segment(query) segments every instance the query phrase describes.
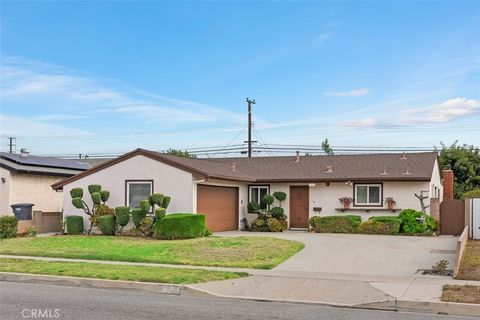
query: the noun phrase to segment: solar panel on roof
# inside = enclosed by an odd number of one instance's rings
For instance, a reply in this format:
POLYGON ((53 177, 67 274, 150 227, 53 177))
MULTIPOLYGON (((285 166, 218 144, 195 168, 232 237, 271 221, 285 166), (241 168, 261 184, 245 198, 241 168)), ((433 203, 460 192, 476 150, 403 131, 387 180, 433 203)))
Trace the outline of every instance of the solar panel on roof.
POLYGON ((89 168, 89 166, 76 160, 62 159, 49 157, 33 156, 34 155, 23 156, 20 154, 13 154, 2 152, 0 152, 1 157, 20 164, 38 166, 59 168, 84 170, 89 168))

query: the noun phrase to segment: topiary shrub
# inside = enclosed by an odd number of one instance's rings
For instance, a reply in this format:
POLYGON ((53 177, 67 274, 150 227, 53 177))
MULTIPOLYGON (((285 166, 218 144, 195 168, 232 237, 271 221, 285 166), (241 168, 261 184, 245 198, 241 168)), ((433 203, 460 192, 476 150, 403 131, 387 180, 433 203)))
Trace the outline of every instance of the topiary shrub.
POLYGON ((83 216, 71 215, 66 217, 67 234, 70 235, 75 235, 82 234, 84 230, 84 227, 83 216))
POLYGON ((277 191, 272 194, 275 199, 281 203, 282 202, 286 200, 287 194, 285 192, 279 191, 277 191))
POLYGON ((337 215, 333 216, 312 217, 309 221, 310 225, 315 232, 320 233, 356 233, 357 229, 361 222, 361 217, 356 215, 337 215))
POLYGON ((163 203, 161 207, 165 208, 166 209, 167 209, 170 203, 171 199, 171 197, 169 196, 164 196, 163 199, 163 203))
POLYGON ((155 211, 155 215, 156 219, 160 219, 160 220, 164 218, 166 215, 166 209, 164 208, 157 208, 155 211))
POLYGON ((284 209, 281 207, 275 207, 271 208, 271 214, 273 218, 280 219, 286 219, 286 217, 284 213, 284 209))
POLYGON ((83 196, 83 189, 81 188, 74 188, 70 190, 71 199, 72 198, 82 198, 83 196))
POLYGON ((399 221, 390 220, 387 222, 381 222, 373 220, 369 220, 362 223, 358 226, 357 232, 365 234, 380 234, 387 235, 398 234, 400 229, 400 225, 399 221))
POLYGON ((149 197, 151 206, 158 205, 156 206, 163 207, 164 195, 160 193, 155 193, 149 197))
POLYGON ((101 203, 101 193, 99 192, 95 192, 91 194, 92 202, 96 205, 100 205, 101 203))
POLYGON ((272 195, 266 194, 263 199, 264 202, 267 206, 268 207, 273 204, 273 203, 275 199, 272 195))
POLYGON ((12 238, 16 236, 18 229, 18 221, 15 216, 4 216, 0 217, 0 239, 12 238))
POLYGON ((475 198, 480 198, 480 188, 477 188, 470 191, 463 193, 461 197, 462 200, 466 199, 475 198))
POLYGON ((121 227, 120 231, 127 225, 130 220, 130 208, 125 206, 121 206, 123 207, 116 207, 115 210, 115 219, 117 224, 121 227))
POLYGON ((154 219, 151 217, 148 216, 143 219, 142 220, 140 224, 140 230, 144 236, 152 236, 154 231, 154 219))
POLYGON ((75 207, 79 209, 83 209, 84 207, 84 203, 82 199, 83 198, 77 197, 76 198, 72 198, 72 203, 75 207))
POLYGON ((116 225, 114 216, 110 215, 103 215, 98 218, 98 226, 101 232, 105 235, 114 235, 116 230, 116 225))
POLYGON ((101 187, 102 189, 101 185, 95 184, 93 184, 88 186, 88 190, 90 194, 96 193, 100 193, 101 191, 101 187))
POLYGON ((136 228, 140 228, 141 224, 141 221, 146 217, 147 213, 148 212, 146 212, 140 208, 135 208, 131 210, 131 214, 133 223, 136 228))
POLYGON ((147 213, 151 212, 150 211, 150 203, 148 199, 146 200, 144 200, 140 201, 140 208, 147 213))
POLYGON ((258 213, 260 210, 260 205, 256 202, 252 201, 254 202, 249 202, 247 206, 248 212, 249 213, 258 213))
POLYGON ((100 193, 101 197, 101 201, 104 203, 108 200, 110 196, 110 192, 106 190, 102 190, 100 193))
POLYGON ((200 214, 169 214, 163 219, 155 221, 155 230, 154 234, 156 238, 165 239, 183 239, 201 237, 208 235, 209 231, 206 227, 205 220, 205 216, 200 214))

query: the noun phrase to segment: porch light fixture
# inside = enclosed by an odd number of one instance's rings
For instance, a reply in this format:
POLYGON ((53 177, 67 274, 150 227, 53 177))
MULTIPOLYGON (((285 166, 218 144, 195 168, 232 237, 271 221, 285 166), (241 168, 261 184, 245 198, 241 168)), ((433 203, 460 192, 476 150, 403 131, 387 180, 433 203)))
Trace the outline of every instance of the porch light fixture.
POLYGON ((347 185, 353 185, 352 181, 349 180, 344 183, 347 185))

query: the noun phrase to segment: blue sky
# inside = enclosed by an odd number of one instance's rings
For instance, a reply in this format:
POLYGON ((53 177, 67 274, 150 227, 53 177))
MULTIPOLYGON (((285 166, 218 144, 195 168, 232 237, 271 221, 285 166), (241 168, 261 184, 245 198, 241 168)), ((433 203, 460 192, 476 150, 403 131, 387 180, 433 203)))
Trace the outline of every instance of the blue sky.
POLYGON ((241 143, 246 137, 246 97, 256 98, 257 103, 254 107, 255 132, 266 144, 318 144, 327 137, 334 146, 431 146, 455 141, 480 145, 480 103, 480 2, 246 2, 3 2, 1 6, 1 148, 5 151, 8 136, 18 136, 17 144, 39 154, 122 152, 139 147, 153 149, 205 147, 241 143))

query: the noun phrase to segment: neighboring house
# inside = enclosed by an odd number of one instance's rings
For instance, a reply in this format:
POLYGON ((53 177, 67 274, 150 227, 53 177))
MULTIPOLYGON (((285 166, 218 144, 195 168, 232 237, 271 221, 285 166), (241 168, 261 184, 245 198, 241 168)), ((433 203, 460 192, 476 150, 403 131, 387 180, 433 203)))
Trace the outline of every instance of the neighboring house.
MULTIPOLYGON (((392 197, 396 200, 398 209, 406 208, 421 209, 420 202, 413 194, 423 191, 429 197, 441 198, 442 194, 442 183, 436 153, 375 154, 322 156, 295 156, 238 158, 186 159, 141 149, 137 149, 120 157, 104 162, 93 168, 51 185, 54 190, 64 190, 64 215, 83 215, 82 211, 73 207, 69 193, 72 188, 81 187, 85 190, 89 184, 101 184, 104 189, 110 191, 109 207, 124 206, 137 207, 140 201, 156 191, 173 197, 167 212, 194 212, 206 214, 207 226, 214 231, 240 229, 242 219, 252 217, 246 213, 248 201, 261 201, 263 195, 277 191, 287 192, 287 199, 283 204, 291 228, 306 228, 310 217, 318 215, 357 214, 365 219, 373 215, 399 214, 388 209, 384 202, 384 197, 392 197), (343 212, 338 199, 346 196, 354 198, 352 209, 343 212)), ((424 202, 429 205, 429 198, 424 202)))
POLYGON ((58 212, 62 210, 63 206, 63 194, 55 191, 51 189, 51 184, 84 171, 91 166, 83 164, 76 160, 69 160, 29 155, 24 148, 20 154, 13 154, 0 152, 0 215, 13 214, 10 205, 18 203, 34 203, 33 210, 40 210, 46 212, 58 212))

